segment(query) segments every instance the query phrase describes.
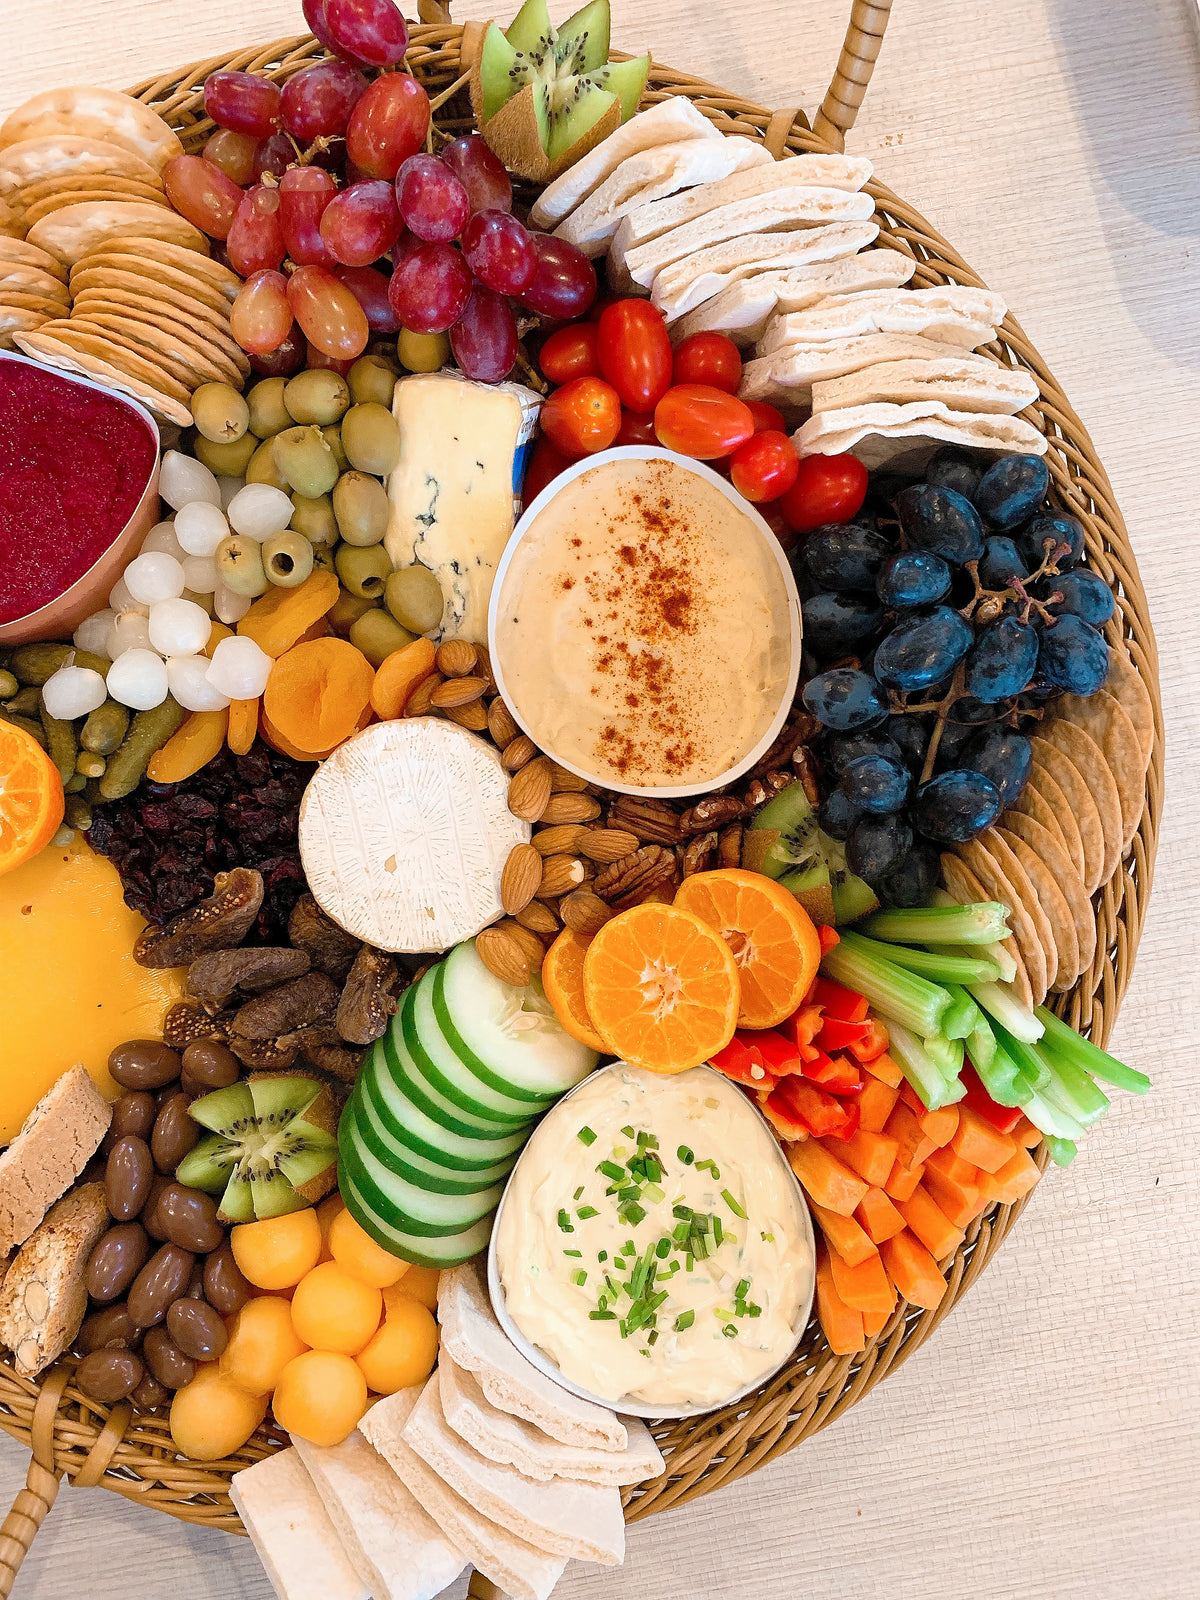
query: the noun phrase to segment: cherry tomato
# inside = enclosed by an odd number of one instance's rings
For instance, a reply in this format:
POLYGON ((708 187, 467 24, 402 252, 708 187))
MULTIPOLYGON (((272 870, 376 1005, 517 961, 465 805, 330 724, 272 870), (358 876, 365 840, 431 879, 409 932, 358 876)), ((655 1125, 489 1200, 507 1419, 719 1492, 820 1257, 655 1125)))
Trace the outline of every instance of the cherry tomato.
POLYGON ((553 447, 566 457, 574 459, 606 449, 613 444, 620 426, 621 408, 618 393, 614 387, 598 378, 582 377, 573 380, 553 392, 543 405, 540 415, 541 428, 553 447))
POLYGON ((673 384, 703 384, 733 394, 737 393, 742 378, 742 359, 737 347, 726 335, 715 332, 701 332, 684 339, 674 353, 673 384))
POLYGON ((853 517, 863 505, 868 485, 868 469, 851 454, 813 455, 801 459, 796 481, 781 501, 784 516, 796 533, 807 533, 824 524, 844 522, 853 517))
POLYGON ((523 506, 528 507, 541 491, 571 464, 570 460, 554 447, 546 437, 542 436, 536 441, 526 472, 523 487, 523 506))
POLYGON ((754 400, 748 400, 744 402, 750 410, 755 420, 755 432, 776 431, 787 432, 784 416, 780 410, 766 402, 754 400))
POLYGON ((778 501, 759 506, 759 513, 768 524, 783 549, 788 552, 797 544, 798 536, 787 522, 782 510, 782 503, 778 501))
POLYGON ((654 415, 656 436, 665 447, 684 455, 700 459, 715 460, 728 455, 745 443, 754 434, 753 417, 744 403, 724 391, 700 383, 672 386, 658 403, 654 415))
POLYGON ((563 384, 574 378, 589 376, 600 377, 600 369, 597 358, 597 326, 589 321, 560 328, 547 339, 540 352, 539 363, 544 376, 554 384, 563 384))
POLYGON ((731 462, 732 483, 745 498, 755 503, 770 502, 778 499, 791 488, 799 472, 799 460, 795 446, 784 432, 771 430, 757 433, 734 453, 731 462))
POLYGON ((619 446, 652 446, 658 443, 654 422, 653 413, 647 415, 624 411, 616 442, 619 446))
POLYGON ((599 319, 597 353, 601 374, 616 390, 624 407, 641 414, 652 412, 671 384, 672 360, 670 341, 662 315, 646 300, 624 299, 606 308, 599 319))

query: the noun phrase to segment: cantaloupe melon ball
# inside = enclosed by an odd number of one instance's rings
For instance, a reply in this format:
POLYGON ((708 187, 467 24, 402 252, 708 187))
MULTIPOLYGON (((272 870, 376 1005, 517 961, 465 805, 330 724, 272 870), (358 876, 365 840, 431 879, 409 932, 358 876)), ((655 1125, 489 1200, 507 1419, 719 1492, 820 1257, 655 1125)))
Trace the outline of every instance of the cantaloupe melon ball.
POLYGON ((317 1263, 321 1249, 321 1230, 316 1211, 310 1207, 280 1216, 235 1226, 231 1231, 230 1242, 236 1263, 249 1282, 262 1289, 274 1291, 293 1287, 317 1263))
POLYGON ((437 1358, 439 1338, 437 1326, 429 1309, 413 1298, 395 1294, 389 1304, 385 1321, 356 1359, 370 1390, 386 1395, 423 1382, 432 1370, 437 1358))
POLYGON ((367 1385, 362 1373, 353 1360, 341 1353, 314 1349, 297 1356, 283 1369, 273 1397, 274 1416, 279 1426, 317 1445, 332 1446, 342 1442, 357 1425, 367 1406, 367 1385))
POLYGON ((409 1264, 385 1250, 366 1233, 346 1209, 333 1218, 328 1231, 327 1245, 332 1257, 350 1274, 364 1283, 382 1289, 395 1285, 409 1271, 409 1264))
POLYGON ((322 1237, 322 1246, 319 1258, 321 1262, 333 1259, 329 1245, 329 1235, 331 1226, 335 1218, 345 1210, 345 1204, 340 1194, 335 1190, 317 1205, 316 1210, 322 1237))
POLYGON ((440 1275, 437 1269, 429 1268, 413 1264, 395 1286, 384 1291, 385 1315, 390 1315, 389 1308, 394 1298, 415 1299, 432 1312, 436 1312, 438 1283, 440 1275))
POLYGON ((218 1362, 220 1372, 252 1396, 267 1396, 273 1391, 285 1365, 308 1348, 294 1331, 289 1300, 280 1296, 262 1295, 247 1302, 233 1319, 228 1342, 218 1362))
POLYGON ((379 1325, 382 1313, 382 1296, 380 1290, 353 1277, 335 1260, 314 1266, 297 1286, 291 1302, 292 1323, 298 1337, 311 1348, 355 1356, 367 1344, 379 1325))
POLYGON ((252 1435, 263 1419, 267 1406, 266 1398, 253 1396, 220 1373, 216 1361, 199 1366, 191 1383, 176 1391, 171 1406, 169 1427, 178 1452, 191 1459, 201 1461, 219 1460, 238 1450, 252 1435))

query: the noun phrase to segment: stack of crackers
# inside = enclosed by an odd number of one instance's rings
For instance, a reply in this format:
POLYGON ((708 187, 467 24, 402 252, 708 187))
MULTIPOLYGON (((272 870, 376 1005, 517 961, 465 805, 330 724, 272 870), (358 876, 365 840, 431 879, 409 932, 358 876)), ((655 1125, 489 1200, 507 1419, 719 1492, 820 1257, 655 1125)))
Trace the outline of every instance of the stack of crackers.
POLYGON ((1019 799, 984 834, 942 856, 943 877, 951 894, 962 903, 995 900, 1009 907, 1012 934, 1006 945, 1017 962, 1013 991, 1028 1006, 1040 1005, 1049 991, 1065 992, 1091 967, 1097 952, 1096 918, 1090 897, 1114 876, 1142 817, 1153 736, 1153 714, 1149 693, 1126 652, 1113 648, 1107 684, 1092 697, 1065 696, 1054 703, 1033 740, 1033 771, 1019 799))
POLYGON ((55 257, 22 239, 3 235, 0 239, 0 348, 13 349, 15 334, 35 331, 46 322, 66 315, 71 307, 67 269, 55 257))

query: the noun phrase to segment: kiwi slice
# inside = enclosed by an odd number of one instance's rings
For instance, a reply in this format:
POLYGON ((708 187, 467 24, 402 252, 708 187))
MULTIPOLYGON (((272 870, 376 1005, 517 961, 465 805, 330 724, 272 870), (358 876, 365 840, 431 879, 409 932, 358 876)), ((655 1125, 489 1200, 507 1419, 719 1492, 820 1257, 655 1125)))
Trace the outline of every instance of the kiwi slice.
POLYGON ((743 862, 747 867, 779 881, 795 895, 815 922, 835 925, 852 921, 877 908, 879 902, 868 884, 847 869, 843 844, 824 833, 800 782, 795 782, 775 797, 759 812, 744 839, 743 862))
POLYGON ((190 1115, 210 1131, 181 1162, 175 1175, 179 1182, 221 1196, 219 1219, 233 1223, 278 1216, 311 1204, 330 1190, 336 1180, 336 1107, 329 1089, 312 1078, 263 1074, 206 1095, 191 1105, 190 1115))

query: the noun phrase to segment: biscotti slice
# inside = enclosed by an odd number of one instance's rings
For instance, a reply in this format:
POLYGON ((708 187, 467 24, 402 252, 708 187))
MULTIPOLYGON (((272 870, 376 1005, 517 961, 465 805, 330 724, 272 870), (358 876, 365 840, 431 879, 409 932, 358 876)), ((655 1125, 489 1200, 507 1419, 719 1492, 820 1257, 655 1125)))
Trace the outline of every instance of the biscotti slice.
POLYGON ((16 1137, 0 1156, 0 1256, 27 1241, 52 1205, 78 1177, 102 1141, 111 1121, 111 1108, 82 1065, 75 1065, 62 1075, 30 1113, 16 1137))
POLYGON ((0 1290, 0 1341, 14 1353, 18 1373, 32 1379, 59 1356, 78 1332, 87 1306, 86 1269, 91 1252, 111 1223, 102 1183, 83 1185, 58 1201, 12 1261, 0 1290))

